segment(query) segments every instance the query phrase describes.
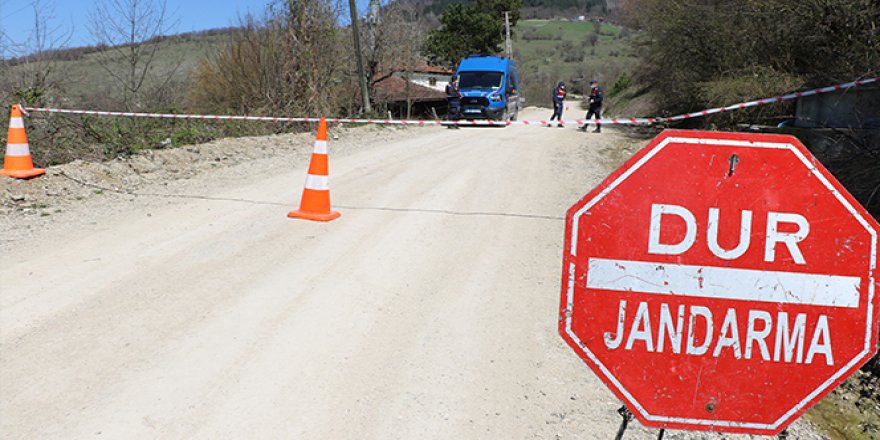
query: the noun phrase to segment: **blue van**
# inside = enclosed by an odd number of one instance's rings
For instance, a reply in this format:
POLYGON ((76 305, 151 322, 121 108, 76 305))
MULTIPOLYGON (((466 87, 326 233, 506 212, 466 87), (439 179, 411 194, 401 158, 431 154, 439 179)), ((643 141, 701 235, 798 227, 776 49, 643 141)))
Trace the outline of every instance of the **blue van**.
POLYGON ((456 74, 459 78, 459 87, 463 97, 461 101, 461 117, 468 119, 476 119, 515 120, 520 109, 519 88, 519 77, 516 62, 510 59, 492 56, 473 55, 460 61, 456 74))

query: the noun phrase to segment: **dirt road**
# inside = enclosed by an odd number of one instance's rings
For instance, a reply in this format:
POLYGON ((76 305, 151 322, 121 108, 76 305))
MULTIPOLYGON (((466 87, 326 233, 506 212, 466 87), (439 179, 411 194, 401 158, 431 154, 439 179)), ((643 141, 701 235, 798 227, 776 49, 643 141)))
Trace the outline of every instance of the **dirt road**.
MULTIPOLYGON (((302 136, 296 151, 237 165, 237 171, 204 172, 184 182, 149 184, 141 192, 198 195, 198 199, 104 194, 65 208, 65 213, 41 219, 41 226, 2 246, 0 312, 0 437, 8 439, 149 438, 458 439, 574 438, 611 439, 618 428, 617 400, 564 344, 556 329, 565 209, 608 174, 611 164, 645 142, 612 133, 584 134, 571 129, 512 127, 454 130, 423 128, 370 137, 348 136, 344 154, 335 155, 331 139, 331 183, 333 203, 344 216, 326 225, 287 219, 286 215, 300 195, 310 143, 302 136)), ((18 228, 29 218, 14 211, 5 215, 3 229, 18 228)), ((636 425, 626 438, 651 438, 657 434, 636 425)), ((667 438, 706 438, 703 434, 668 433, 667 438)), ((816 438, 805 425, 798 425, 799 438, 816 438)))

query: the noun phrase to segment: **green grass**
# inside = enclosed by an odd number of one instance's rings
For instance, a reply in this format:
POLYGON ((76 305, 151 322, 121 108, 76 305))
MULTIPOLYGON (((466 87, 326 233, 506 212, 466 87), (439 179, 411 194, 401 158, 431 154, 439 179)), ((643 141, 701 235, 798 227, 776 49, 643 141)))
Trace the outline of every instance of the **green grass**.
MULTIPOLYGON (((536 20, 521 20, 517 23, 516 30, 523 30, 531 28, 537 30, 541 35, 554 36, 559 35, 564 39, 570 40, 581 39, 594 31, 595 26, 592 22, 586 21, 581 22, 575 21, 553 20, 536 20)), ((617 36, 620 30, 620 27, 607 23, 600 24, 600 36, 617 36)))
POLYGON ((816 425, 830 440, 872 440, 877 439, 880 432, 880 414, 877 410, 880 381, 866 373, 857 372, 813 407, 806 412, 805 417, 816 425))
POLYGON ((848 407, 845 403, 839 402, 837 396, 829 396, 821 401, 807 413, 806 417, 817 425, 833 440, 868 440, 875 439, 876 432, 865 432, 862 424, 871 423, 876 427, 880 421, 880 417, 873 415, 862 414, 848 407))
MULTIPOLYGON (((529 105, 549 106, 548 97, 557 80, 570 82, 576 78, 599 79, 607 93, 621 74, 634 68, 636 60, 632 37, 620 37, 622 27, 607 23, 602 23, 597 44, 591 47, 587 37, 596 30, 593 23, 562 20, 520 20, 516 26, 514 47, 522 78, 522 91, 529 105), (534 32, 540 39, 522 39, 524 32, 534 32)), ((91 53, 77 60, 52 62, 49 83, 57 85, 56 91, 50 91, 48 102, 55 106, 109 109, 110 103, 120 103, 121 87, 102 66, 107 64, 107 54, 91 53)), ((186 101, 186 86, 200 59, 215 54, 230 38, 229 34, 174 36, 156 44, 159 48, 154 63, 154 73, 143 88, 147 91, 170 78, 174 92, 166 101, 176 103, 171 107, 184 108, 186 101)), ((0 88, 10 91, 26 81, 20 80, 45 68, 40 64, 11 66, 0 71, 0 88)), ((121 71, 124 64, 123 58, 110 61, 112 70, 121 71)))
POLYGON ((580 78, 584 80, 598 79, 608 95, 616 80, 623 74, 632 72, 638 60, 633 39, 628 33, 621 34, 622 27, 607 23, 601 24, 597 43, 592 47, 588 39, 595 29, 593 22, 578 22, 559 20, 520 20, 515 28, 514 52, 522 78, 522 89, 528 105, 550 106, 549 98, 550 92, 557 81, 561 80, 576 87, 569 86, 569 92, 577 92, 585 83, 574 84, 573 80, 580 78), (530 35, 534 38, 524 38, 530 35))
MULTIPOLYGON (((52 88, 61 92, 52 92, 52 101, 62 101, 68 107, 90 106, 106 102, 119 102, 121 87, 107 71, 124 72, 126 60, 117 55, 116 49, 103 52, 87 54, 76 60, 41 63, 21 64, 9 67, 0 72, 0 83, 9 90, 22 83, 21 79, 31 76, 36 72, 51 71, 47 82, 55 86, 52 88)), ((183 95, 184 86, 189 80, 200 59, 215 54, 220 47, 231 39, 227 33, 217 35, 191 35, 171 37, 157 43, 149 43, 158 47, 152 66, 151 74, 145 83, 144 90, 148 92, 166 81, 177 86, 178 94, 183 95)), ((186 96, 179 96, 178 101, 182 104, 186 96)))
MULTIPOLYGON (((86 53, 96 48, 80 48, 59 52, 53 61, 36 62, 19 59, 0 64, 0 99, 6 103, 21 102, 34 106, 117 111, 126 109, 123 97, 124 85, 112 76, 124 74, 126 61, 124 52, 117 49, 86 53), (49 73, 40 87, 33 87, 34 79, 49 73)), ((199 122, 170 121, 61 116, 36 114, 28 118, 31 152, 35 161, 43 167, 76 159, 97 160, 131 154, 147 148, 163 148, 168 146, 163 140, 171 138, 173 146, 210 140, 222 134, 199 122)), ((133 109, 141 111, 184 112, 189 107, 188 90, 193 73, 202 59, 213 56, 233 38, 230 30, 219 30, 203 33, 172 36, 147 45, 156 50, 150 69, 137 99, 131 101, 133 109)), ((4 143, 8 120, 0 120, 0 144, 4 143)), ((222 124, 223 128, 235 133, 231 124, 222 124)))

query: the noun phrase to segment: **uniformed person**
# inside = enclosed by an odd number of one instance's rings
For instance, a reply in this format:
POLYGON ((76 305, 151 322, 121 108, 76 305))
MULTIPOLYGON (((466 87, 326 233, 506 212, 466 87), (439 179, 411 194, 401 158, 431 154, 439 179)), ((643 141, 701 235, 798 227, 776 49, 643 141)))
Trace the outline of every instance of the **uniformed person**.
MULTIPOLYGON (((445 89, 447 97, 448 105, 447 120, 452 121, 456 121, 460 119, 461 107, 461 101, 462 95, 458 86, 458 76, 452 76, 445 89)), ((447 128, 454 129, 460 128, 455 124, 450 124, 447 128)))
MULTIPOLYGON (((585 118, 588 120, 595 115, 596 125, 594 132, 599 133, 601 132, 601 126, 600 122, 601 116, 601 109, 604 97, 603 91, 596 80, 590 81, 591 89, 588 99, 589 104, 588 111, 585 118)), ((586 131, 588 124, 586 124, 579 128, 582 131, 586 131)))
POLYGON ((559 81, 556 87, 554 88, 552 97, 554 108, 554 112, 550 119, 551 122, 548 127, 552 126, 552 122, 555 118, 557 121, 557 127, 563 127, 562 121, 564 105, 564 100, 567 93, 566 92, 565 86, 563 81, 559 81))

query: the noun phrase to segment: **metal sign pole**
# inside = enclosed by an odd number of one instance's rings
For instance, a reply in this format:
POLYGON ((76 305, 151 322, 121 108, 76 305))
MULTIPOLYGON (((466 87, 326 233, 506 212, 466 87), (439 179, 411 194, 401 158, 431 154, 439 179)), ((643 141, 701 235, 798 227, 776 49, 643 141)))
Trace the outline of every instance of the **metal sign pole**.
POLYGON ((622 416, 622 420, 617 434, 615 437, 615 440, 622 440, 624 433, 627 428, 629 422, 633 419, 633 415, 628 409, 625 405, 620 407, 617 412, 622 416))
MULTIPOLYGON (((622 416, 622 420, 618 431, 615 437, 615 440, 622 440, 629 423, 634 417, 631 411, 629 411, 627 407, 624 405, 619 408, 617 412, 622 416)), ((665 428, 660 430, 658 436, 658 440, 663 440, 665 433, 665 428)))

